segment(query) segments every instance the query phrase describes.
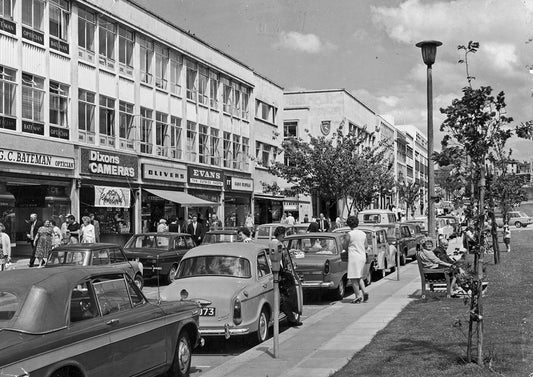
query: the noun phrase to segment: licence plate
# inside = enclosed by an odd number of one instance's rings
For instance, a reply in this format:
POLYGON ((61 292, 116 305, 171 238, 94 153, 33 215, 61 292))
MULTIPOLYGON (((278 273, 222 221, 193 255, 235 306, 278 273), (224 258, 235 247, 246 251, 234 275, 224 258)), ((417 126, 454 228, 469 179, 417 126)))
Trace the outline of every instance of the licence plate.
POLYGON ((201 309, 200 316, 214 316, 217 314, 215 314, 216 312, 215 307, 202 307, 201 309))

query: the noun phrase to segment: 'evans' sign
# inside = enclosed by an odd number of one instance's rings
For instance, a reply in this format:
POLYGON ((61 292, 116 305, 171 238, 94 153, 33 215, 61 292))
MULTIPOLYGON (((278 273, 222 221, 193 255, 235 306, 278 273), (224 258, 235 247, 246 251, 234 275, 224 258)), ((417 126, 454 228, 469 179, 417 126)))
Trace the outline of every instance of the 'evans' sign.
POLYGON ((206 185, 213 186, 223 186, 223 175, 222 171, 203 168, 188 166, 188 182, 194 184, 206 185))

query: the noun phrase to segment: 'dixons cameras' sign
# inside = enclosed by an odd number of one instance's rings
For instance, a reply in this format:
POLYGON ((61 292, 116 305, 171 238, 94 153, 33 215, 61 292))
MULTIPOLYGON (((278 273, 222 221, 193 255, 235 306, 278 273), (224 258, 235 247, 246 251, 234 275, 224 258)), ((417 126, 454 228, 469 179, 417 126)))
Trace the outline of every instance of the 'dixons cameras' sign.
POLYGON ((134 156, 112 152, 81 148, 81 172, 87 174, 103 176, 112 176, 116 178, 137 178, 138 172, 138 159, 134 156))

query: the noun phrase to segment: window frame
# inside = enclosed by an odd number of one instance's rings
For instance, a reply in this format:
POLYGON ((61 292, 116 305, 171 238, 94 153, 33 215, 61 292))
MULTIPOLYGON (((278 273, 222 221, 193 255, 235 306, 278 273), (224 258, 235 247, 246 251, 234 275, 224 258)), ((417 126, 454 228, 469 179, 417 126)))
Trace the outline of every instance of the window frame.
POLYGON ((120 146, 130 150, 134 149, 135 134, 134 119, 134 104, 124 101, 119 100, 119 134, 120 146))
POLYGON ((71 12, 71 2, 64 0, 49 0, 49 33, 51 37, 64 42, 68 42, 68 35, 71 12), (57 35, 52 33, 52 14, 53 9, 60 14, 57 20, 58 24, 57 31, 57 35))
POLYGON ((119 65, 120 73, 126 74, 133 77, 133 72, 134 66, 133 59, 135 43, 135 32, 121 25, 120 24, 118 28, 119 50, 119 65))
POLYGON ((16 81, 16 76, 17 70, 7 67, 0 65, 0 114, 3 116, 16 117, 16 90, 18 85, 16 81), (4 110, 9 107, 10 109, 10 113, 4 110), (8 96, 5 94, 9 92, 11 94, 8 96))
POLYGON ((45 20, 44 19, 45 7, 46 5, 45 0, 22 0, 22 23, 23 25, 39 32, 44 33, 44 24, 45 20), (31 3, 30 8, 31 6, 31 18, 30 23, 27 23, 28 20, 25 20, 25 5, 29 4, 31 3), (40 11, 39 17, 40 19, 40 25, 36 25, 36 19, 35 21, 37 11, 40 11), (40 4, 41 8, 36 10, 36 4, 40 4))
POLYGON ((13 21, 14 3, 15 0, 0 0, 0 18, 6 19, 12 21, 13 21), (6 9, 10 12, 9 14, 5 13, 6 9), (7 7, 6 4, 10 4, 7 7))
POLYGON ((140 142, 140 153, 152 154, 153 148, 153 139, 152 135, 153 119, 153 110, 141 106, 141 111, 140 142))
POLYGON ((140 54, 139 55, 140 60, 140 64, 139 68, 141 73, 141 82, 151 85, 153 84, 153 67, 154 45, 154 41, 144 36, 140 36, 139 39, 140 54))
POLYGON ((49 85, 49 123, 58 126, 68 128, 69 124, 68 112, 70 100, 70 87, 66 84, 65 84, 50 80, 49 85), (53 99, 56 98, 59 102, 58 109, 53 109, 53 99), (53 121, 53 111, 57 111, 57 119, 61 119, 58 123, 53 121))
POLYGON ((109 20, 102 18, 98 18, 99 50, 99 63, 107 68, 114 69, 114 65, 116 60, 116 56, 115 45, 117 34, 117 25, 109 20), (105 47, 103 52, 102 50, 102 42, 106 42, 104 43, 105 47))
POLYGON ((79 7, 78 10, 78 48, 79 48, 94 56, 95 50, 95 34, 97 27, 97 18, 95 14, 84 8, 79 7), (91 43, 90 47, 88 41, 89 40, 88 36, 91 36, 91 43), (80 33, 80 30, 83 30, 83 33, 80 33), (90 28, 92 28, 92 37, 91 32, 90 28), (91 16, 92 20, 88 17, 91 16), (83 41, 81 39, 83 35, 83 41))
POLYGON ((196 149, 197 127, 197 123, 192 121, 187 120, 187 124, 186 145, 186 161, 196 162, 197 158, 196 159, 197 153, 196 149))
POLYGON ((182 55, 174 51, 171 51, 169 61, 169 70, 170 92, 181 96, 181 75, 183 67, 183 59, 182 55))
POLYGON ((220 166, 220 142, 219 129, 211 127, 210 138, 210 164, 214 166, 220 166))
POLYGON ((168 83, 168 75, 167 71, 169 62, 169 49, 162 45, 156 43, 154 44, 155 56, 155 86, 161 89, 167 89, 168 83))
POLYGON ((198 124, 198 139, 199 153, 198 155, 199 159, 199 163, 208 164, 210 159, 210 142, 209 138, 210 136, 209 129, 208 125, 198 124))
POLYGON ((156 147, 156 154, 159 156, 169 156, 168 149, 168 133, 169 129, 168 118, 168 114, 162 112, 156 111, 156 137, 155 141, 156 147))
POLYGON ((34 122, 44 123, 44 102, 45 92, 44 85, 45 79, 41 77, 27 73, 23 72, 22 75, 22 119, 28 120, 34 122), (25 97, 25 91, 31 91, 31 117, 26 117, 24 113, 25 97), (38 105, 35 101, 35 96, 36 94, 40 96, 38 105), (35 109, 36 103, 40 108, 37 113, 35 109), (31 80, 24 79, 25 76, 31 78, 31 80), (29 82, 32 85, 28 85, 29 82))
POLYGON ((169 128, 170 146, 170 157, 177 159, 183 159, 182 136, 182 119, 179 117, 171 115, 170 120, 169 128))
POLYGON ((86 90, 82 88, 78 88, 78 127, 79 139, 85 141, 90 141, 91 139, 89 136, 92 135, 92 142, 94 144, 95 127, 96 93, 86 90), (87 129, 87 120, 90 120, 90 130, 87 129), (83 116, 84 122, 81 121, 82 109, 84 109, 83 113, 84 117, 83 116), (92 95, 92 102, 90 102, 90 98, 92 95), (85 127, 81 127, 82 124, 85 127), (82 134, 84 137, 82 138, 82 134))

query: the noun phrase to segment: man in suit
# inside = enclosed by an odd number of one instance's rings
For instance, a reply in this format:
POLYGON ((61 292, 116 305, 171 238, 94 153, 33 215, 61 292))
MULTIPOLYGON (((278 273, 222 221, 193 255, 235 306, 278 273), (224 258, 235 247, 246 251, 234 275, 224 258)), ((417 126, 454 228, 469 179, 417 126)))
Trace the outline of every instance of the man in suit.
POLYGON ((187 229, 187 233, 189 233, 192 237, 192 238, 196 245, 200 245, 202 241, 203 235, 203 228, 202 224, 198 222, 198 218, 195 214, 192 218, 192 222, 188 225, 187 229))
POLYGON ((90 213, 89 218, 90 216, 91 223, 94 226, 95 230, 95 242, 98 243, 100 242, 100 225, 99 221, 95 218, 95 214, 94 213, 90 213))
POLYGON ((38 232, 38 229, 44 224, 37 218, 37 214, 31 213, 29 221, 27 221, 28 225, 27 232, 27 240, 31 243, 32 247, 32 254, 29 263, 28 267, 34 267, 36 247, 36 243, 34 241, 38 232))
POLYGON ((330 226, 329 223, 326 218, 325 218, 323 213, 320 213, 319 218, 317 221, 317 222, 319 226, 319 232, 327 232, 330 226))

